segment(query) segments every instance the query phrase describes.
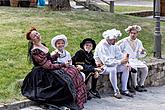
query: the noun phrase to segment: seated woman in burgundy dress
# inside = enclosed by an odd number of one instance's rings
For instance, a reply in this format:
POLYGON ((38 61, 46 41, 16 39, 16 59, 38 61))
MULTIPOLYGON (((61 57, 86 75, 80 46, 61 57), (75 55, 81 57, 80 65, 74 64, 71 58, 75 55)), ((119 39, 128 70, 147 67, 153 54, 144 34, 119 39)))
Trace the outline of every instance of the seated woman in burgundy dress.
POLYGON ((29 39, 29 44, 28 55, 31 61, 33 62, 34 66, 31 71, 25 78, 23 82, 23 85, 21 89, 22 94, 29 99, 38 102, 56 105, 59 106, 64 106, 68 107, 72 110, 79 110, 83 109, 83 106, 87 99, 86 88, 85 84, 79 72, 76 68, 67 66, 69 65, 68 63, 58 64, 53 64, 49 52, 48 48, 42 43, 41 42, 41 37, 39 32, 34 28, 33 28, 27 33, 26 37, 28 41, 29 39))

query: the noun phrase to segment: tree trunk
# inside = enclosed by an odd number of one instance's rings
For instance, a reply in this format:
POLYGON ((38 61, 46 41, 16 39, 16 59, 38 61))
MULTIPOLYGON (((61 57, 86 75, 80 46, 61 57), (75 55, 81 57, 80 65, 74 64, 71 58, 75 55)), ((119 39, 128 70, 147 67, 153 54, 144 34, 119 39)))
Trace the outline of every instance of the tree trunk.
POLYGON ((70 4, 70 0, 48 0, 48 5, 50 9, 55 10, 70 10, 71 8, 70 4))

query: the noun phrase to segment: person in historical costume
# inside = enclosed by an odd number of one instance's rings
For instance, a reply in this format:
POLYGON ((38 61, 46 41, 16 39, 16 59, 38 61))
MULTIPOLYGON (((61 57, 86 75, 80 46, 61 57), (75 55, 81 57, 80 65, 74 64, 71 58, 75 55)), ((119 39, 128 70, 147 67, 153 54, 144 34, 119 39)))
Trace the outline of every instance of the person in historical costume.
POLYGON ((71 66, 72 64, 71 57, 70 53, 66 50, 65 49, 65 48, 68 44, 67 37, 64 35, 59 35, 55 36, 53 39, 52 37, 51 44, 52 46, 55 50, 51 52, 51 57, 55 59, 53 60, 59 63, 63 63, 68 62, 71 66))
POLYGON ((102 98, 101 97, 99 93, 96 88, 98 77, 99 76, 98 72, 102 71, 100 67, 99 69, 96 65, 95 61, 93 57, 93 53, 92 50, 94 50, 96 46, 96 44, 94 40, 90 38, 88 38, 84 39, 80 44, 80 47, 81 49, 77 51, 73 57, 72 56, 73 65, 74 65, 78 68, 79 68, 80 71, 84 73, 86 77, 86 82, 85 80, 86 85, 87 85, 89 78, 92 77, 91 85, 91 89, 89 91, 91 94, 98 98, 102 98))
POLYGON ((121 36, 121 32, 120 31, 115 29, 111 29, 111 30, 104 31, 102 35, 104 39, 101 40, 96 47, 94 54, 94 58, 96 63, 98 66, 102 66, 103 64, 104 68, 103 67, 104 71, 99 74, 109 74, 109 78, 111 83, 114 90, 114 97, 121 99, 122 98, 121 94, 129 97, 133 97, 133 95, 128 91, 127 86, 128 79, 129 75, 129 70, 130 68, 128 64, 128 54, 122 54, 118 46, 116 45, 115 44, 116 41, 118 36, 121 36), (118 87, 117 84, 117 75, 118 73, 121 74, 121 81, 122 85, 121 92, 120 92, 118 87))
MULTIPOLYGON (((69 64, 69 66, 73 66, 72 63, 72 61, 70 53, 66 50, 65 49, 65 48, 68 44, 67 38, 66 36, 62 34, 63 35, 58 35, 53 38, 52 37, 51 44, 52 46, 55 50, 51 52, 51 55, 53 62, 60 63, 64 63, 68 62, 69 64)), ((82 75, 84 82, 85 80, 85 74, 81 72, 79 73, 82 75)))
POLYGON ((31 72, 26 76, 23 82, 23 84, 21 88, 22 95, 26 97, 31 100, 45 104, 50 104, 58 106, 65 106, 71 109, 72 110, 79 110, 83 109, 83 106, 87 99, 86 86, 84 82, 77 69, 77 68, 67 66, 70 64, 68 63, 69 62, 57 64, 59 63, 52 63, 52 59, 49 53, 49 49, 41 42, 41 37, 39 32, 34 28, 32 28, 26 35, 27 40, 29 40, 29 44, 28 55, 30 59, 34 65, 31 72))
POLYGON ((119 41, 118 40, 117 46, 118 44, 120 48, 122 53, 128 53, 130 55, 129 58, 129 63, 131 67, 132 67, 138 71, 138 72, 131 74, 133 82, 133 85, 136 91, 141 92, 146 92, 147 90, 144 85, 146 78, 148 74, 148 68, 146 64, 140 60, 138 59, 141 58, 142 58, 146 56, 146 53, 141 40, 139 39, 138 38, 138 34, 141 30, 141 27, 137 25, 131 25, 133 26, 128 26, 128 28, 124 30, 128 33, 129 33, 129 36, 119 41), (141 73, 140 78, 139 76, 140 80, 138 83, 137 79, 138 81, 138 73, 141 73))

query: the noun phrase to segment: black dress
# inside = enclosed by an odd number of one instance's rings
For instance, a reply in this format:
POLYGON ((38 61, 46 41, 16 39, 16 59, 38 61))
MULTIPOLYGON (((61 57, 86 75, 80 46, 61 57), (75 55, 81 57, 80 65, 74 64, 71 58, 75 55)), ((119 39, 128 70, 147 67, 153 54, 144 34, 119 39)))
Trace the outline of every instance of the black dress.
MULTIPOLYGON (((72 109, 73 110, 79 110, 83 108, 83 103, 86 102, 86 95, 85 86, 82 85, 84 84, 79 85, 76 83, 78 85, 75 85, 75 81, 76 82, 72 77, 67 71, 63 64, 52 64, 51 62, 51 58, 49 53, 47 54, 38 49, 36 49, 32 51, 32 58, 34 66, 32 69, 32 70, 25 78, 23 82, 23 85, 21 89, 22 94, 29 99, 37 102, 46 103, 55 105, 60 106, 66 106, 72 109), (79 92, 77 89, 81 90, 81 94, 84 98, 77 103, 77 96, 79 92), (83 88, 83 90, 80 89, 81 88, 83 88)), ((75 74, 71 71, 70 73, 71 73, 75 74)), ((68 67, 67 69, 70 70, 68 67)))

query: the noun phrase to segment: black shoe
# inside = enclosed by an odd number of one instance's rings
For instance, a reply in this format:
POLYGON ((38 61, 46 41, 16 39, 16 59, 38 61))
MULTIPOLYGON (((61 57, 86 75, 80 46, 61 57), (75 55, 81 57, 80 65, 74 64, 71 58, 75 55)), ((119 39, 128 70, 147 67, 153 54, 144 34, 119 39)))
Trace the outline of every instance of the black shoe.
POLYGON ((102 98, 101 97, 99 93, 97 90, 94 90, 90 89, 89 92, 93 95, 98 98, 102 98))
POLYGON ((137 70, 131 67, 131 68, 130 72, 135 73, 137 73, 137 70))
POLYGON ((134 97, 133 94, 131 94, 127 89, 126 91, 122 91, 121 94, 125 96, 127 96, 133 98, 134 97))
POLYGON ((132 93, 136 94, 136 91, 133 87, 128 89, 130 93, 132 93))
POLYGON ((92 98, 90 95, 89 91, 87 94, 87 100, 91 100, 92 98))
POLYGON ((91 100, 93 98, 91 96, 87 96, 87 100, 91 100))
POLYGON ((144 91, 142 92, 147 92, 147 90, 143 85, 139 87, 144 91))
POLYGON ((143 92, 143 90, 140 86, 136 86, 135 89, 135 90, 139 92, 143 92))

